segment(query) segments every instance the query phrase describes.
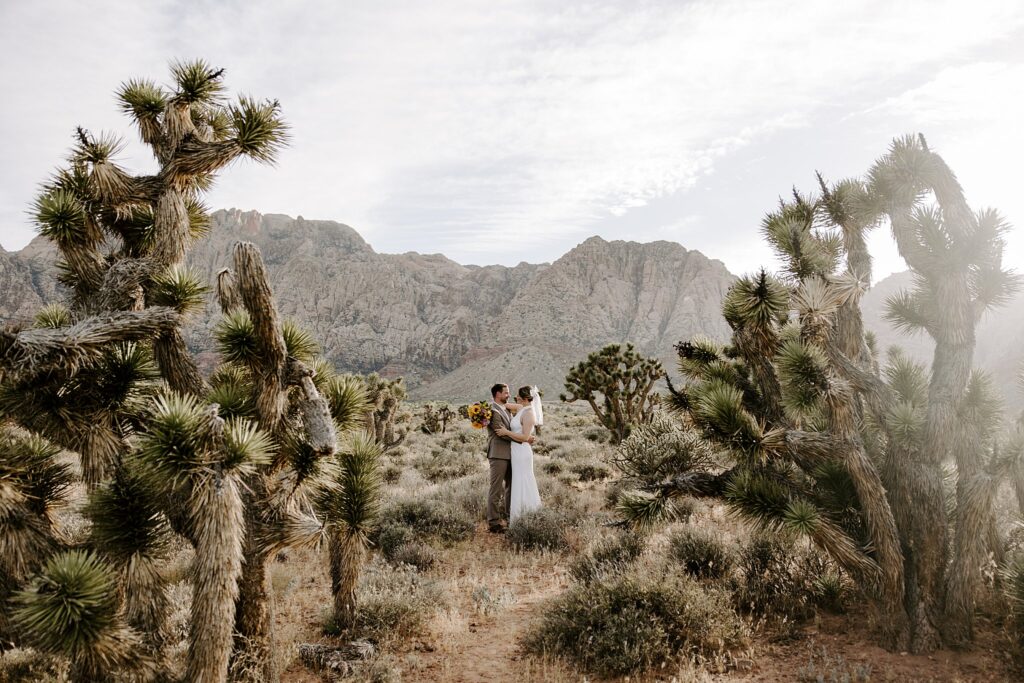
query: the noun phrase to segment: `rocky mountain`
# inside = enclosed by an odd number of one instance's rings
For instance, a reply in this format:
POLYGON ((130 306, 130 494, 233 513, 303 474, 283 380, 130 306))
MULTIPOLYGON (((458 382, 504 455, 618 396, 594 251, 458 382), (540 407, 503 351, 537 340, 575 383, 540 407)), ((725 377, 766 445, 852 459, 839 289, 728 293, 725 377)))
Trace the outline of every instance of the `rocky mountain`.
MULTIPOLYGON (((1020 293, 1006 305, 986 312, 978 326, 976 336, 975 365, 989 373, 1009 406, 1014 410, 1024 409, 1024 390, 1018 382, 1019 373, 1024 370, 1024 312, 1024 293, 1020 293)), ((913 284, 910 271, 894 274, 878 282, 865 296, 862 302, 865 327, 876 333, 880 349, 884 351, 893 345, 900 346, 913 357, 927 364, 932 360, 935 345, 926 334, 908 336, 894 329, 884 318, 886 299, 913 284)))
MULTIPOLYGON (((556 396, 568 368, 593 350, 609 342, 633 342, 642 353, 660 357, 673 369, 673 344, 699 333, 724 340, 729 332, 720 314, 721 299, 734 278, 722 263, 671 242, 637 243, 590 238, 551 264, 506 266, 463 266, 439 254, 378 254, 351 228, 340 223, 234 210, 214 212, 211 233, 190 252, 189 264, 211 283, 220 269, 230 264, 231 246, 240 239, 254 242, 262 251, 281 313, 309 327, 339 369, 407 377, 414 397, 461 399, 484 396, 493 382, 536 383, 556 396)), ((27 319, 42 303, 59 298, 54 279, 53 251, 39 238, 19 253, 0 252, 0 318, 27 319)), ((189 330, 189 342, 208 364, 213 363, 211 333, 219 313, 211 294, 206 311, 189 330)))

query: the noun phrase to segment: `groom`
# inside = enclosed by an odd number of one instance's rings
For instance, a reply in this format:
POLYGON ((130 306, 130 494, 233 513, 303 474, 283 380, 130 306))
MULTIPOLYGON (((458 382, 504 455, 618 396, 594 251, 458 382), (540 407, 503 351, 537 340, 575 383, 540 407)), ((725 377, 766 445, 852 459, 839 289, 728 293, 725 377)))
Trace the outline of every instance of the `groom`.
MULTIPOLYGON (((491 404, 492 416, 488 426, 488 444, 487 455, 490 467, 490 483, 487 502, 487 514, 488 530, 493 533, 502 533, 506 530, 501 523, 501 518, 508 520, 510 508, 510 490, 512 478, 511 459, 511 440, 507 437, 499 437, 495 431, 502 428, 511 431, 511 415, 505 407, 510 394, 507 384, 496 384, 491 387, 492 400, 491 404)), ((528 440, 531 444, 536 440, 532 437, 528 440)))

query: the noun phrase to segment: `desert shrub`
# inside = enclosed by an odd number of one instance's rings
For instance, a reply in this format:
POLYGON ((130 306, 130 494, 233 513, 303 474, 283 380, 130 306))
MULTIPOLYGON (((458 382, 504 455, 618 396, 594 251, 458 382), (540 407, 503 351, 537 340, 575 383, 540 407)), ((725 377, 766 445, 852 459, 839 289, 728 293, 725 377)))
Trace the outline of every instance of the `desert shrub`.
POLYGON ((830 612, 838 614, 845 612, 851 590, 849 584, 842 574, 833 570, 828 570, 814 577, 811 582, 812 596, 814 604, 830 612))
POLYGON ((561 655, 587 671, 602 676, 621 676, 644 672, 686 657, 711 657, 743 643, 747 636, 744 624, 731 607, 727 593, 718 589, 704 586, 686 575, 653 573, 647 570, 636 570, 588 584, 576 584, 553 602, 527 637, 526 646, 531 653, 561 655))
POLYGON ((599 443, 603 443, 607 442, 609 438, 606 430, 597 427, 593 427, 586 430, 583 435, 588 441, 599 443))
POLYGON ((580 492, 570 486, 575 482, 575 476, 567 475, 558 478, 544 473, 537 477, 541 499, 546 509, 557 510, 572 518, 578 517, 583 511, 580 498, 580 492))
POLYGON ((468 514, 473 521, 483 521, 486 517, 486 498, 489 480, 487 472, 480 472, 472 476, 464 477, 446 484, 441 491, 434 495, 435 499, 461 510, 468 514))
POLYGON ((11 649, 0 654, 0 683, 56 683, 64 678, 59 675, 52 658, 47 657, 33 650, 11 649))
POLYGON ((640 486, 655 484, 677 475, 706 467, 713 463, 713 453, 710 444, 696 430, 683 428, 672 418, 661 412, 656 412, 649 424, 638 426, 616 449, 612 464, 628 479, 640 486))
POLYGON ((587 583, 604 576, 621 572, 627 569, 646 548, 646 539, 640 534, 627 531, 599 543, 588 553, 577 558, 570 567, 570 574, 573 579, 581 583, 587 583))
POLYGON ((867 663, 851 663, 839 654, 832 654, 823 646, 820 650, 814 651, 809 655, 808 664, 798 669, 796 673, 796 680, 802 683, 866 683, 871 680, 872 666, 867 663))
POLYGON ((572 472, 576 474, 580 482, 595 481, 602 481, 608 478, 611 474, 609 470, 602 465, 593 463, 583 463, 572 467, 572 472))
POLYGON ((546 463, 541 467, 542 471, 548 474, 556 475, 562 472, 563 468, 562 464, 557 461, 552 460, 552 461, 546 463))
POLYGON ((733 558, 719 539, 708 532, 694 527, 684 527, 674 532, 669 539, 668 557, 688 574, 700 578, 716 579, 725 576, 733 565, 733 558))
POLYGON ((480 455, 474 455, 461 451, 448 451, 441 449, 434 449, 431 454, 423 456, 417 459, 414 465, 423 475, 426 480, 432 483, 460 478, 479 470, 483 464, 480 455))
POLYGON ((756 535, 740 548, 738 564, 743 576, 740 586, 736 593, 737 602, 740 608, 753 613, 776 618, 800 619, 808 617, 811 612, 813 595, 812 578, 802 571, 802 562, 791 543, 775 535, 765 533, 756 535))
POLYGON ((402 544, 395 549, 391 557, 386 558, 397 564, 403 564, 411 566, 421 571, 428 569, 435 564, 437 557, 436 553, 432 547, 421 541, 414 540, 402 544))
POLYGON ((389 463, 381 468, 381 478, 386 484, 393 485, 397 483, 402 473, 403 468, 395 463, 389 463))
POLYGON ((516 550, 562 550, 567 548, 566 530, 570 524, 570 519, 562 512, 548 508, 543 508, 522 515, 509 525, 505 538, 516 550))
POLYGON ((1024 552, 1018 551, 1010 557, 1001 573, 1003 589, 1009 608, 1009 617, 1006 626, 1017 644, 1017 650, 1014 654, 1018 660, 1024 661, 1024 552))
MULTIPOLYGON (((420 540, 435 538, 446 543, 454 543, 469 537, 473 533, 474 521, 466 511, 448 501, 433 499, 408 499, 393 503, 384 509, 379 518, 378 529, 382 531, 389 527, 404 527, 410 531, 412 537, 420 540)), ((380 546, 379 532, 370 539, 380 546)))
POLYGON ((414 540, 413 531, 407 526, 391 521, 387 521, 378 525, 371 534, 371 542, 389 562, 393 558, 399 547, 414 540))
POLYGON ((435 583, 421 574, 413 567, 406 565, 391 566, 375 560, 367 566, 361 578, 357 591, 359 608, 356 615, 355 623, 350 632, 344 633, 345 637, 365 638, 375 643, 392 642, 421 634, 429 618, 442 604, 442 592, 435 583))

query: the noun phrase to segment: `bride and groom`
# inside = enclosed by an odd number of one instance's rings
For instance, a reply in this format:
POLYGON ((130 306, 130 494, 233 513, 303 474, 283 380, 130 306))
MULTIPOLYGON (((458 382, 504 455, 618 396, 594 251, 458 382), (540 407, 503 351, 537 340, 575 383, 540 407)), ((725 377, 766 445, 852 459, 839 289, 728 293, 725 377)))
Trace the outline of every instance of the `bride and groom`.
POLYGON ((492 398, 491 406, 492 416, 488 426, 488 457, 490 468, 490 483, 487 501, 487 519, 489 531, 496 533, 505 532, 500 520, 514 521, 521 514, 540 508, 541 502, 533 468, 532 445, 535 441, 534 428, 543 424, 543 417, 540 397, 536 387, 523 386, 518 390, 515 404, 508 403, 510 393, 507 384, 496 384, 491 388, 492 398))

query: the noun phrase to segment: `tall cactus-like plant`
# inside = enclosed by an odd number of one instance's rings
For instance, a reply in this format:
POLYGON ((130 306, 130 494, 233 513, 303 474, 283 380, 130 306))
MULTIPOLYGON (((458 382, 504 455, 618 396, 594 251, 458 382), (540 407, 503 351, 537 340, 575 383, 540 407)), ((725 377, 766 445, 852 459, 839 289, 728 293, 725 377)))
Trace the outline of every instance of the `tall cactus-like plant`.
POLYGON ((408 433, 398 425, 403 402, 407 397, 407 390, 401 377, 391 381, 373 372, 363 378, 370 406, 367 416, 367 427, 371 430, 375 440, 384 450, 389 450, 401 444, 408 433))
MULTIPOLYGON (((978 449, 971 419, 964 415, 972 370, 976 325, 985 311, 1006 302, 1019 287, 1019 278, 1001 265, 1008 224, 994 211, 972 212, 955 175, 942 158, 930 149, 922 135, 895 140, 888 153, 873 166, 869 174, 870 193, 890 223, 899 252, 916 277, 914 287, 889 299, 887 317, 903 331, 927 333, 935 342, 924 427, 918 456, 906 465, 912 469, 902 478, 910 489, 903 500, 912 508, 898 511, 908 522, 908 562, 918 579, 919 593, 915 609, 918 649, 932 649, 940 644, 944 627, 946 639, 958 645, 969 640, 971 628, 967 594, 973 592, 977 581, 966 577, 955 567, 948 586, 946 577, 948 532, 938 469, 945 460, 952 457, 958 469, 957 497, 959 510, 972 509, 980 480, 988 479, 983 451, 978 449)), ((973 557, 984 550, 970 546, 990 540, 992 520, 958 513, 954 521, 957 557, 973 557)))
POLYGON ((335 627, 343 630, 353 626, 357 610, 356 591, 360 570, 365 559, 369 543, 368 535, 380 509, 381 476, 380 471, 381 448, 370 434, 363 432, 354 434, 339 452, 337 465, 338 473, 336 479, 324 488, 317 497, 317 506, 323 516, 328 534, 332 591, 334 597, 333 622, 335 627))
POLYGON ((223 361, 207 382, 184 344, 182 326, 204 303, 207 286, 181 265, 189 244, 209 228, 199 197, 219 170, 241 156, 271 163, 287 136, 277 103, 243 98, 228 104, 220 70, 192 61, 172 65, 173 89, 137 79, 123 84, 117 96, 158 160, 157 173, 134 177, 113 161, 121 145, 114 137, 78 130, 69 165, 46 183, 34 209, 42 233, 57 245, 68 303, 41 310, 34 327, 0 329, 0 418, 40 437, 4 432, 0 447, 0 639, 68 659, 76 680, 117 680, 129 661, 144 662, 147 676, 158 679, 174 674, 166 646, 167 583, 161 567, 172 532, 185 537, 196 551, 186 679, 193 681, 227 681, 230 660, 235 680, 275 681, 271 591, 267 579, 267 559, 277 547, 312 542, 324 534, 310 495, 331 479, 339 433, 360 424, 366 407, 362 387, 335 377, 307 333, 278 317, 259 251, 249 243, 235 247, 232 270, 222 272, 216 284, 226 316, 216 334, 223 361), (70 470, 54 463, 52 444, 78 453, 91 496, 83 511, 93 521, 83 557, 67 555, 68 543, 50 511, 60 501, 70 470), (85 585, 103 585, 104 599, 82 598, 80 611, 59 613, 49 593, 85 585))
POLYGON ((756 524, 789 528, 807 535, 869 589, 888 616, 892 644, 926 652, 938 645, 943 632, 950 643, 963 644, 970 636, 970 619, 980 574, 980 560, 993 542, 992 495, 1000 480, 1021 467, 1019 439, 1000 446, 995 435, 998 411, 983 376, 970 374, 974 326, 981 311, 1002 301, 1016 286, 1015 278, 1001 267, 1003 225, 989 213, 971 214, 948 167, 917 138, 897 140, 864 181, 848 180, 829 187, 820 177, 821 196, 813 200, 797 193, 764 220, 763 232, 785 266, 780 278, 761 273, 740 279, 728 294, 722 311, 733 330, 732 343, 722 346, 700 338, 678 345, 679 367, 687 384, 672 390, 672 405, 734 460, 723 473, 698 468, 649 487, 656 495, 626 500, 622 513, 646 521, 666 497, 682 494, 717 496, 756 524), (918 276, 918 287, 889 301, 890 318, 907 329, 923 328, 936 338, 936 354, 930 373, 896 353, 882 369, 862 324, 858 300, 869 279, 871 263, 863 234, 883 218, 889 218, 901 253, 918 276), (957 463, 958 501, 952 524, 956 551, 950 556, 941 463, 949 455, 957 463), (921 204, 931 191, 936 207, 921 204))
POLYGON ((659 360, 644 357, 636 351, 632 345, 609 344, 572 368, 565 378, 565 392, 559 398, 564 402, 586 401, 604 427, 610 431, 612 444, 617 444, 627 437, 634 426, 649 422, 659 397, 653 390, 657 381, 666 376, 659 360))
POLYGON ((217 288, 224 316, 214 332, 223 363, 214 373, 212 394, 231 408, 225 414, 250 415, 276 445, 276 457, 256 468, 244 478, 243 501, 245 523, 244 556, 235 613, 236 651, 232 669, 237 680, 276 680, 278 673, 274 668, 273 594, 269 579, 269 561, 276 550, 293 544, 314 543, 323 525, 315 518, 312 496, 333 474, 328 463, 337 453, 338 433, 350 430, 360 422, 367 401, 362 388, 333 375, 326 364, 316 360, 317 346, 310 336, 292 323, 279 321, 263 263, 256 246, 242 242, 235 247, 233 271, 221 272, 217 288))

